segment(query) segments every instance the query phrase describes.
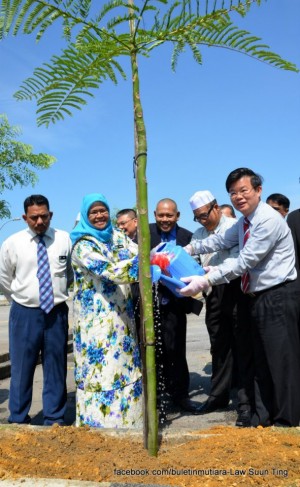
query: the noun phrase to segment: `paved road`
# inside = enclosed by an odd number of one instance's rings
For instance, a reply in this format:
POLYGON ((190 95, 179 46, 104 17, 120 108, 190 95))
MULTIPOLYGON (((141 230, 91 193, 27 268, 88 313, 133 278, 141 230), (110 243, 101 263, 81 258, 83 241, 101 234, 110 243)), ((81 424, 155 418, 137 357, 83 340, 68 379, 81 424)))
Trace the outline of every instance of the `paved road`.
MULTIPOLYGON (((209 389, 210 381, 211 361, 209 349, 209 341, 207 331, 204 322, 204 313, 202 309, 200 317, 193 315, 188 315, 187 350, 187 354, 190 372, 191 385, 190 386, 190 395, 192 399, 202 402, 206 399, 209 389)), ((226 411, 221 411, 199 416, 195 416, 188 413, 184 413, 178 409, 168 406, 166 420, 161 424, 162 429, 187 429, 192 430, 206 428, 214 424, 234 424, 236 416, 233 405, 226 411)), ((42 385, 42 367, 38 366, 35 373, 34 382, 33 400, 30 413, 33 425, 42 425, 42 405, 41 401, 42 385)), ((74 374, 73 357, 71 352, 68 356, 68 374, 67 378, 68 398, 68 405, 66 417, 67 424, 73 424, 75 417, 75 395, 74 374)), ((8 328, 7 323, 9 310, 9 306, 0 306, 0 342, 1 344, 0 355, 4 354, 8 352, 8 328)), ((8 415, 8 408, 9 378, 1 380, 0 391, 0 423, 6 422, 8 415)))

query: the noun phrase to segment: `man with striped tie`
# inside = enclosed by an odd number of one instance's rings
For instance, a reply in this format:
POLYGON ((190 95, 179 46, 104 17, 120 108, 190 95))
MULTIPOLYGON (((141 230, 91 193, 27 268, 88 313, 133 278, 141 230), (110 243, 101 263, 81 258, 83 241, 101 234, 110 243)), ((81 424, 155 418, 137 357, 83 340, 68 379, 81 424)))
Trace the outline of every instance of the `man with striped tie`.
POLYGON ((66 405, 66 384, 68 321, 67 288, 73 281, 73 273, 70 261, 71 244, 68 233, 50 227, 52 215, 47 198, 41 195, 32 195, 25 199, 23 220, 27 223, 28 228, 11 236, 3 243, 0 253, 0 282, 1 290, 11 303, 9 319, 9 346, 11 365, 11 376, 9 402, 10 415, 8 419, 9 423, 30 423, 29 413, 32 400, 33 377, 39 354, 41 352, 43 371, 43 409, 44 425, 59 424, 63 425, 66 405))
POLYGON ((230 259, 214 268, 203 277, 191 276, 183 279, 188 285, 180 291, 183 296, 192 296, 212 286, 228 282, 240 276, 242 277, 245 300, 245 328, 249 328, 249 346, 253 352, 253 393, 254 400, 249 411, 241 411, 237 421, 237 426, 298 426, 300 418, 300 397, 299 393, 300 373, 300 350, 297 324, 298 316, 298 296, 295 282, 297 275, 295 267, 295 255, 292 236, 289 228, 282 216, 261 200, 262 186, 262 177, 247 168, 238 168, 230 173, 226 181, 226 187, 234 207, 243 215, 236 224, 221 235, 212 235, 201 241, 195 241, 185 248, 190 254, 205 253, 228 248, 238 244, 240 248, 238 258, 230 259))

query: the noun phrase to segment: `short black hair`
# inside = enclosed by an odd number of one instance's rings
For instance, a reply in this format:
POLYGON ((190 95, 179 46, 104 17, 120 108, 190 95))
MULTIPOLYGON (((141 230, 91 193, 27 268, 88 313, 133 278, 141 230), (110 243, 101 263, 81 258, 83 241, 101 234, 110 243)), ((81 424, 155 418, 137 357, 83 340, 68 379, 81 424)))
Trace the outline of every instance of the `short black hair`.
POLYGON ((125 208, 127 209, 123 209, 117 212, 116 217, 117 218, 118 218, 124 215, 128 214, 132 215, 132 218, 137 218, 137 213, 135 209, 131 208, 125 208))
POLYGON ((39 194, 35 195, 32 195, 26 198, 24 202, 24 211, 26 215, 29 206, 38 205, 38 206, 43 205, 45 205, 49 211, 50 208, 48 199, 44 196, 39 194))
POLYGON ((275 202, 279 205, 281 205, 287 210, 289 209, 290 205, 290 200, 284 195, 279 193, 275 193, 268 196, 268 198, 266 200, 267 203, 271 200, 275 202))
POLYGON ((262 176, 261 176, 250 169, 248 168, 238 168, 234 170, 233 170, 228 176, 225 183, 227 192, 229 193, 230 188, 232 184, 236 182, 243 177, 250 177, 251 183, 253 188, 255 189, 260 186, 262 186, 263 180, 262 176))
POLYGON ((227 208, 229 209, 233 218, 237 217, 236 216, 233 206, 229 204, 224 204, 220 205, 220 207, 221 211, 222 209, 227 208))

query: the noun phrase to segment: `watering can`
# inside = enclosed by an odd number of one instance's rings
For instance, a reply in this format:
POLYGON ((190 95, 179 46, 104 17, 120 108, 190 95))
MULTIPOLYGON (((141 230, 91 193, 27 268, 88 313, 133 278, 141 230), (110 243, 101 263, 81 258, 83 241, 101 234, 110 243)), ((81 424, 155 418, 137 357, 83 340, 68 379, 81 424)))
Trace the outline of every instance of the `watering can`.
POLYGON ((185 287, 187 285, 179 279, 185 277, 193 275, 203 275, 206 273, 203 269, 182 247, 169 242, 160 246, 151 262, 154 262, 151 266, 151 275, 153 283, 159 281, 169 289, 178 297, 182 297, 176 290, 176 289, 185 287), (160 260, 164 264, 156 265, 156 261, 160 264, 160 260), (160 259, 160 255, 165 258, 160 259))

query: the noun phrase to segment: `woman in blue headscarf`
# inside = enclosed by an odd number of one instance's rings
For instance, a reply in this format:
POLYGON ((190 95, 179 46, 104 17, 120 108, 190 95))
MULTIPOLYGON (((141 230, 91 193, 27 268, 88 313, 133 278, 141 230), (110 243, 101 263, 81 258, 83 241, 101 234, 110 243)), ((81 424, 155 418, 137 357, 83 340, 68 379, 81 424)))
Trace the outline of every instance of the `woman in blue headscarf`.
POLYGON ((95 427, 118 428, 137 428, 142 426, 142 386, 140 356, 135 331, 134 316, 129 284, 138 280, 138 268, 137 245, 122 232, 112 227, 107 200, 102 194, 94 193, 84 197, 80 212, 80 219, 70 235, 73 243, 72 260, 75 275, 74 294, 74 344, 76 395, 76 426, 88 424, 95 427))

